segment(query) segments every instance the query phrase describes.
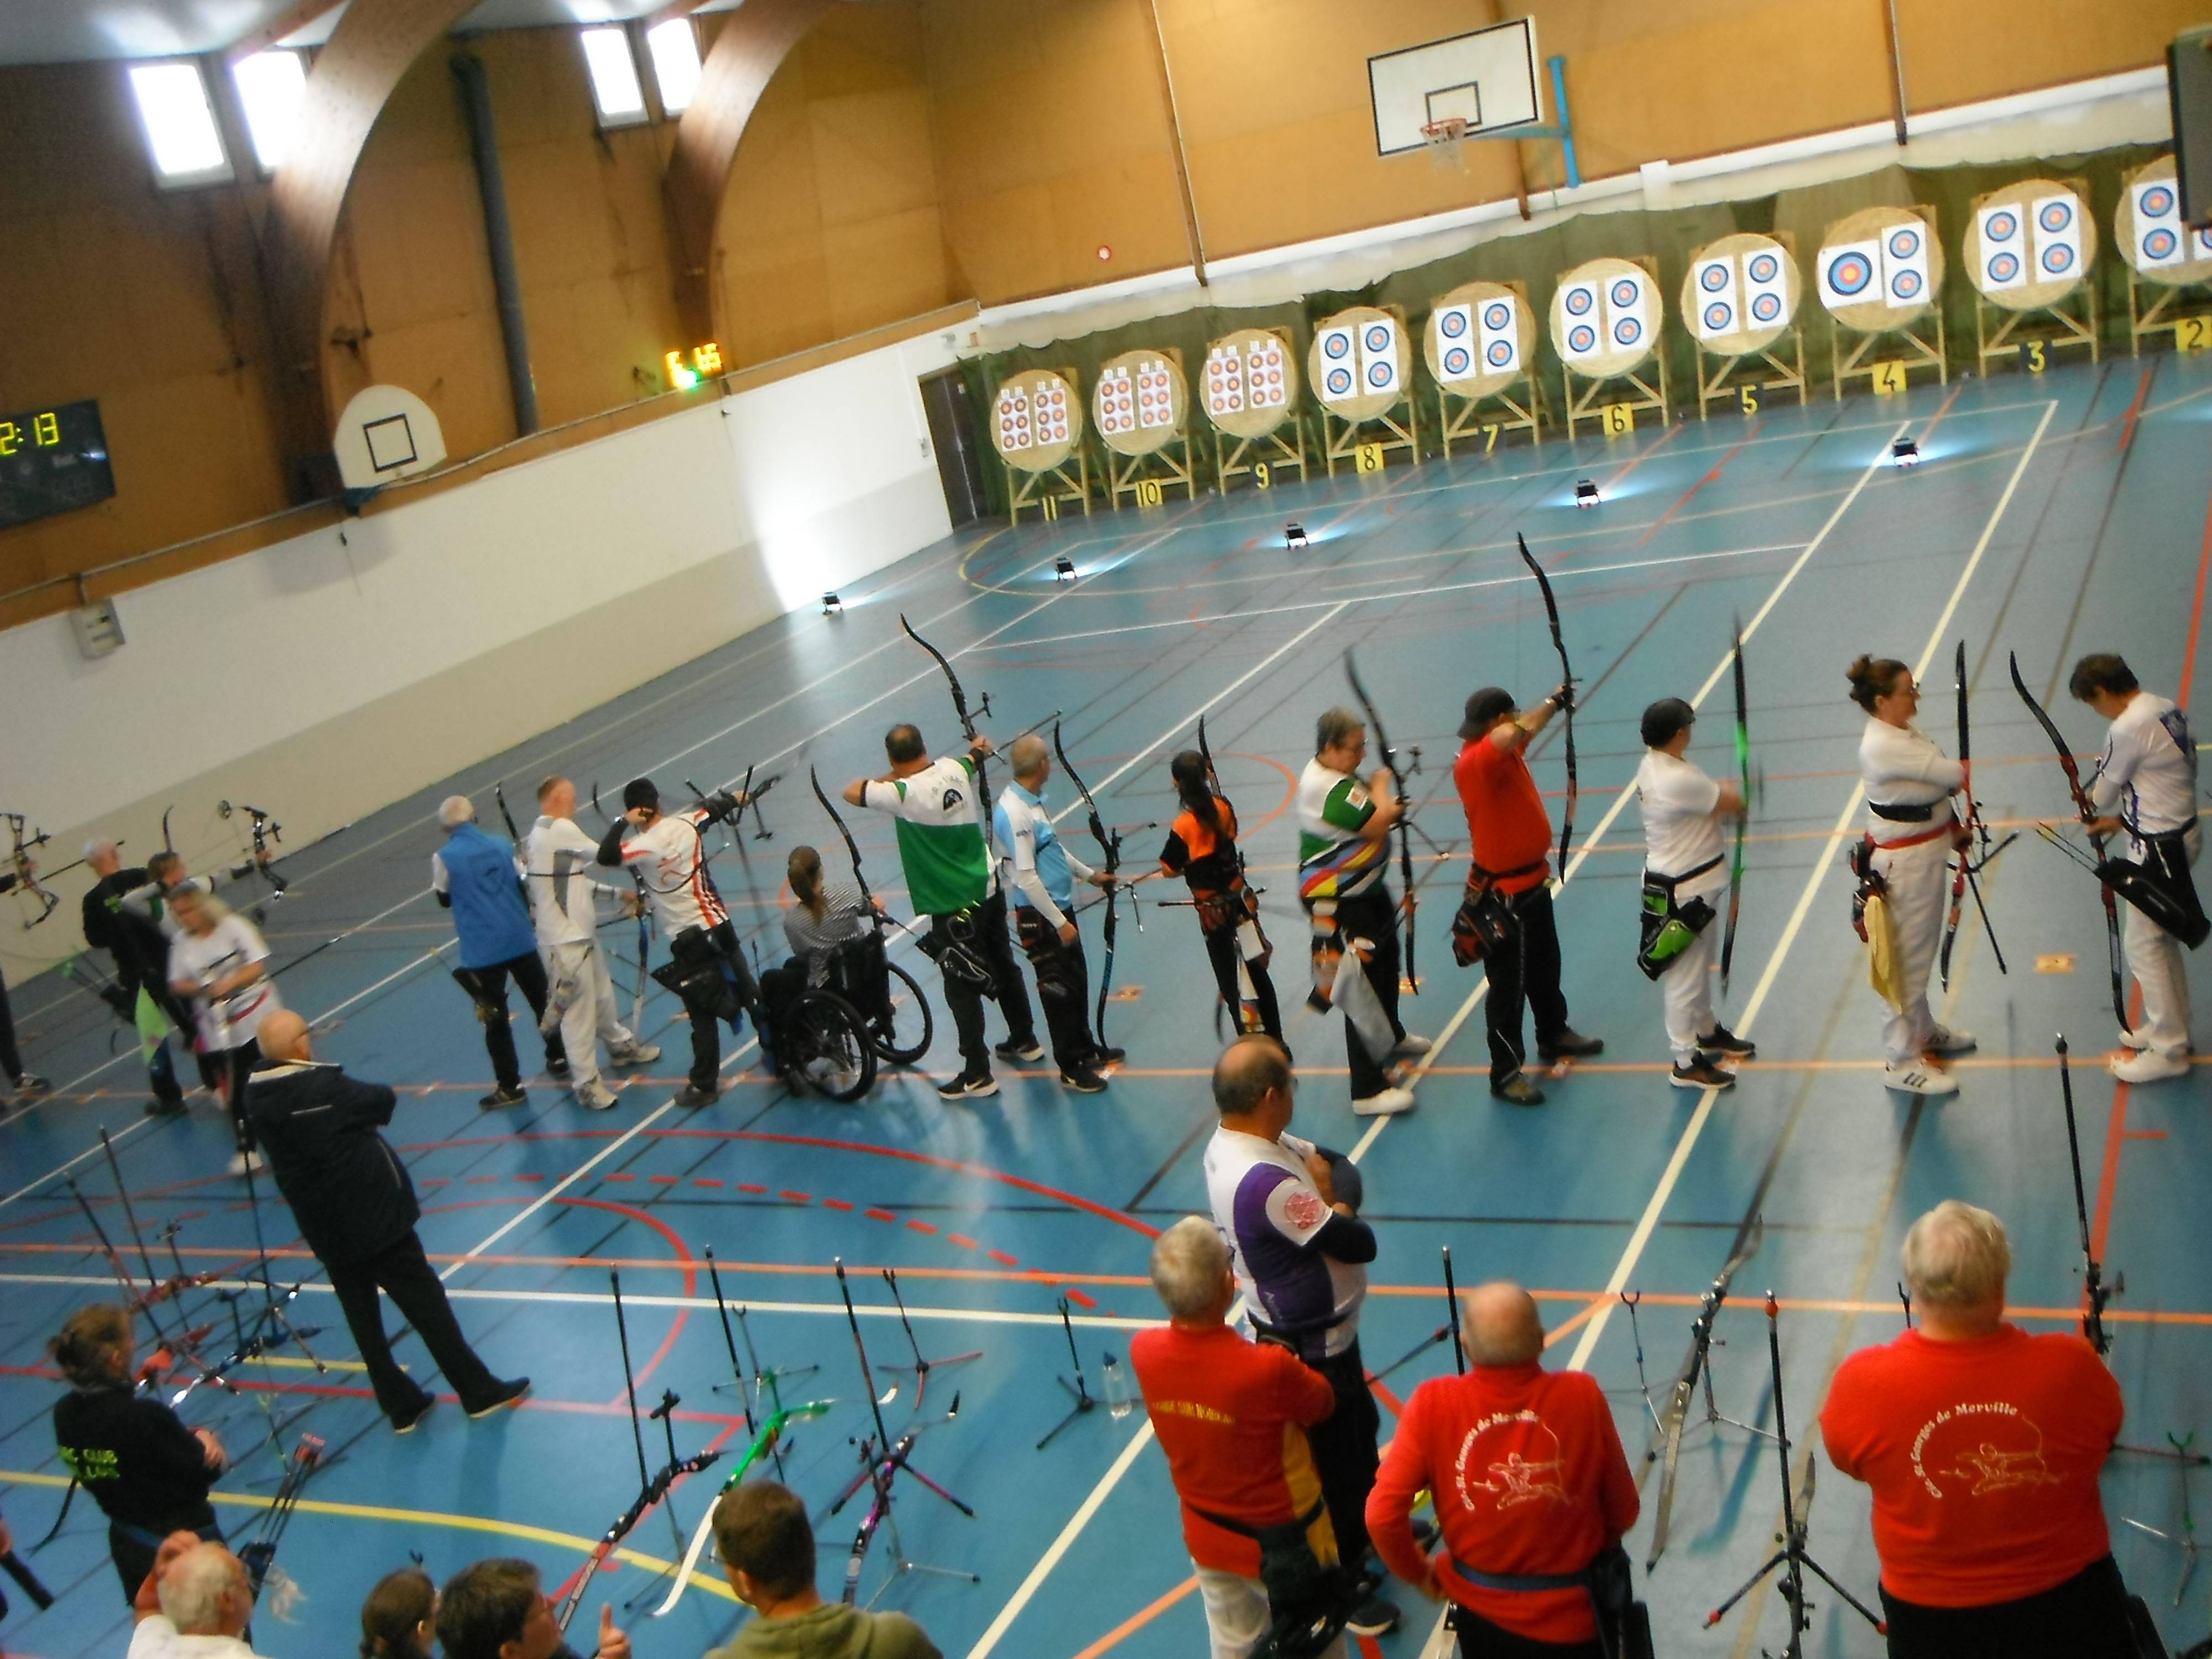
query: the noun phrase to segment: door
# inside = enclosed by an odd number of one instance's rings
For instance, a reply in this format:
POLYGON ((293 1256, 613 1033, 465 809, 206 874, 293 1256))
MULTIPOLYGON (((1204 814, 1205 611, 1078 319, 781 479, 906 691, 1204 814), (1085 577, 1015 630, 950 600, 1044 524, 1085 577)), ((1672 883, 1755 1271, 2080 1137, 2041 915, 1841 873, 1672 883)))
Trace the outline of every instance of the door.
POLYGON ((921 379, 919 384, 951 521, 956 529, 985 515, 985 490, 979 447, 981 425, 975 416, 972 394, 966 379, 958 368, 950 368, 921 379))

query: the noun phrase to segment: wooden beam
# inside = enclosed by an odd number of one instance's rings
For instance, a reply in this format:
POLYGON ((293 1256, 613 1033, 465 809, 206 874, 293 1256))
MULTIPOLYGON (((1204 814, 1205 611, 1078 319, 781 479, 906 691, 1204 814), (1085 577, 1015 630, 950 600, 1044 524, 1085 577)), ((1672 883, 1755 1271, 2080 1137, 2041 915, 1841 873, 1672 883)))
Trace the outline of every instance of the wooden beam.
POLYGON ((716 315, 718 295, 714 270, 718 219, 734 156, 746 125, 776 70, 819 17, 843 0, 747 0, 726 21, 704 61, 698 90, 681 118, 664 183, 677 261, 675 276, 679 312, 690 337, 699 341, 726 338, 716 315))
POLYGON ((1148 0, 1147 9, 1156 49, 1156 55, 1191 262, 1200 287, 1207 287, 1208 282, 1203 238, 1190 177, 1172 73, 1157 0, 1148 0))
POLYGON ((315 461, 331 450, 331 421, 323 365, 323 307, 331 254, 348 188, 370 132, 394 88, 422 52, 445 37, 477 0, 353 0, 307 76, 296 141, 272 183, 265 240, 265 283, 278 355, 275 368, 288 474, 296 499, 329 488, 315 461))
POLYGON ((248 33, 223 51, 222 56, 226 67, 273 46, 337 9, 345 0, 297 0, 270 22, 248 33))

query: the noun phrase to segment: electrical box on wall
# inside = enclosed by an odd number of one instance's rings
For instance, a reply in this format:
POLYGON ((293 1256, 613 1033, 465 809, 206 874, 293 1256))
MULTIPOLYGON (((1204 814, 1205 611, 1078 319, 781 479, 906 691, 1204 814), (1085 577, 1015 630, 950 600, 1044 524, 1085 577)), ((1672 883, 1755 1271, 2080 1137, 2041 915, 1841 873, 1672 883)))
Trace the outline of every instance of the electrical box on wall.
POLYGON ((88 659, 97 659, 118 649, 125 641, 112 600, 100 599, 74 609, 69 613, 82 654, 88 659))

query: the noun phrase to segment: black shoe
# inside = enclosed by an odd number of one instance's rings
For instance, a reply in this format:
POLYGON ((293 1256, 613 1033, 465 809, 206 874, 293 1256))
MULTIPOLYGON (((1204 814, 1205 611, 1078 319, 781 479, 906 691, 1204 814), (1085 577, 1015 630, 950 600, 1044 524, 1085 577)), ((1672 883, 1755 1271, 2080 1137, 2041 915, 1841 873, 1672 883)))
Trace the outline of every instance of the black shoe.
POLYGON ((565 1054, 556 1055, 549 1054, 544 1060, 544 1071, 550 1076, 558 1079, 567 1079, 570 1074, 570 1065, 565 1054))
POLYGON ((715 1103, 719 1097, 719 1091, 702 1091, 688 1083, 673 1098, 673 1105, 688 1109, 696 1109, 715 1103))
POLYGON ((1031 1062, 1042 1059, 1044 1051, 1033 1033, 1024 1037, 1010 1038, 994 1046, 994 1053, 1003 1060, 1031 1062))
POLYGON ((532 1386, 530 1379, 526 1376, 500 1383, 498 1392, 489 1401, 468 1410, 466 1414, 471 1420, 481 1419, 500 1410, 514 1407, 529 1393, 532 1386))
POLYGON ((1757 1050, 1755 1042, 1737 1036, 1723 1025, 1717 1025, 1713 1031, 1697 1039, 1698 1048, 1707 1054, 1750 1059, 1756 1057, 1757 1050))
POLYGON ((156 1119, 180 1117, 187 1115, 187 1107, 182 1097, 170 1102, 156 1097, 148 1103, 144 1109, 144 1115, 156 1119))
POLYGON ((14 1081, 14 1089, 18 1095, 26 1097, 42 1096, 51 1091, 52 1085, 46 1078, 26 1073, 14 1081))
POLYGON ((1686 1065, 1677 1064, 1671 1068, 1670 1081, 1674 1087, 1687 1089, 1717 1089, 1734 1087, 1737 1080, 1734 1073, 1722 1068, 1716 1063, 1717 1056, 1700 1052, 1686 1065))
POLYGON ((432 1410, 437 1402, 434 1395, 426 1394, 419 1404, 404 1414, 392 1417, 390 1420, 396 1435, 405 1435, 412 1432, 432 1410))
POLYGON ((949 1081, 938 1085, 938 1094, 941 1099, 952 1100, 994 1096, 998 1093, 998 1085, 993 1074, 987 1070, 964 1072, 949 1081))
POLYGON ((1564 1058, 1568 1059, 1593 1057, 1603 1052, 1603 1040, 1584 1036, 1565 1027, 1550 1045, 1539 1044, 1539 1057, 1547 1062, 1553 1062, 1564 1058))
POLYGON ((1126 1048, 1116 1047, 1099 1046, 1092 1055, 1091 1064, 1093 1069, 1121 1063, 1127 1059, 1126 1048))
POLYGON ((1079 1067, 1073 1070, 1064 1069, 1060 1073, 1060 1081, 1062 1087, 1070 1092, 1083 1094, 1092 1094, 1104 1091, 1108 1083, 1092 1069, 1079 1067))
POLYGON ((1344 1627, 1347 1632, 1359 1636, 1379 1637, 1395 1630, 1400 1623, 1400 1613, 1395 1604, 1378 1595, 1371 1595, 1351 1613, 1344 1627))
POLYGON ((1503 1083, 1492 1082, 1489 1093, 1494 1097, 1516 1106, 1531 1107, 1543 1104, 1546 1097, 1542 1090, 1524 1073, 1517 1073, 1503 1083))
POLYGON ((500 1085, 490 1093, 479 1098, 480 1109, 496 1109, 523 1103, 527 1098, 526 1091, 520 1087, 510 1088, 500 1085))

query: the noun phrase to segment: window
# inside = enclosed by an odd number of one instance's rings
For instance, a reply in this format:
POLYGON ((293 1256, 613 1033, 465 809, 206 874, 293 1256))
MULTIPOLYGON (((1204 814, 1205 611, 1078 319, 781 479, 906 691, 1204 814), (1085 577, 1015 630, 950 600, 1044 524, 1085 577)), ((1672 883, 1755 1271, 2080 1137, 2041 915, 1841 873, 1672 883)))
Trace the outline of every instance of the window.
POLYGON ((232 178, 233 171, 221 139, 205 82, 196 61, 171 60, 134 65, 130 71, 131 82, 161 184, 174 186, 214 182, 232 178))
POLYGON ((691 103, 701 76, 701 64, 696 33, 690 17, 671 19, 649 30, 646 37, 651 55, 656 82, 664 112, 672 116, 678 114, 691 103))
POLYGON ((256 155, 264 172, 274 173, 283 162, 297 128, 307 72, 302 55, 296 52, 274 48, 252 54, 234 64, 233 74, 256 155))
POLYGON ((623 126, 644 122, 647 114, 641 87, 627 29, 617 25, 582 30, 580 36, 590 74, 601 127, 623 126))

